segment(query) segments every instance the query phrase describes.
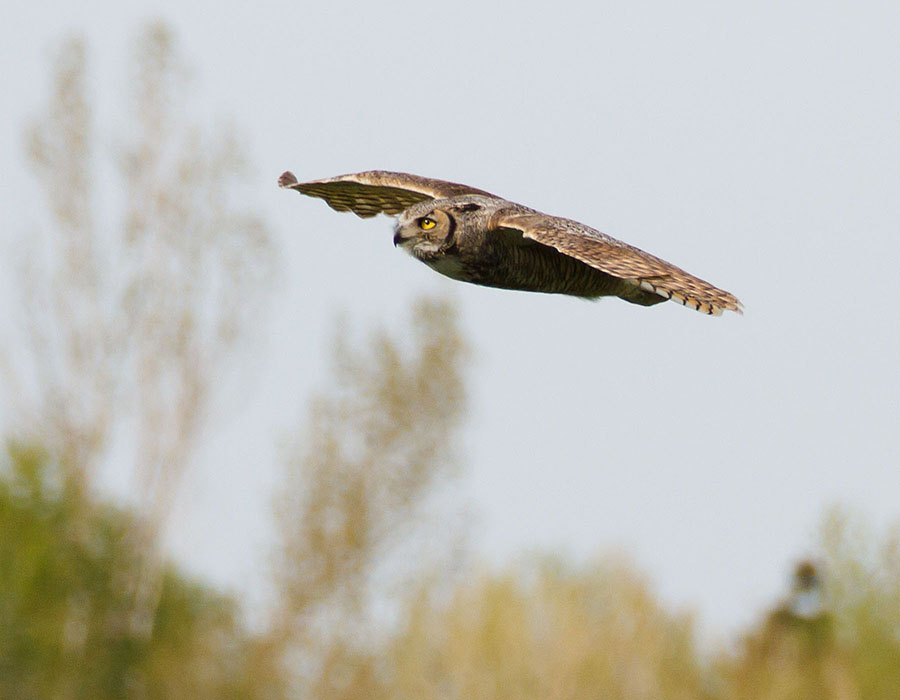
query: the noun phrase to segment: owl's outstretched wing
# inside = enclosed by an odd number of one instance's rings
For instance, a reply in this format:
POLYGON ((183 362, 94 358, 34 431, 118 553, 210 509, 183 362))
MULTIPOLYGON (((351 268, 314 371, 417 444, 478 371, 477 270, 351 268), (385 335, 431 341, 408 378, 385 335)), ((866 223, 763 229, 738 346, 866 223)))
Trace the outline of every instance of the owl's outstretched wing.
POLYGON ((331 208, 337 211, 351 211, 363 218, 369 218, 381 213, 396 216, 417 202, 431 199, 448 198, 466 194, 494 195, 469 186, 410 174, 384 171, 369 171, 300 183, 290 171, 282 174, 278 181, 279 187, 296 190, 307 195, 324 199, 331 208))
POLYGON ((555 249, 560 253, 578 260, 596 269, 653 293, 708 314, 719 315, 724 309, 742 313, 742 305, 735 296, 710 284, 659 258, 575 221, 543 214, 542 213, 501 212, 493 222, 495 227, 519 231, 524 237, 555 249))

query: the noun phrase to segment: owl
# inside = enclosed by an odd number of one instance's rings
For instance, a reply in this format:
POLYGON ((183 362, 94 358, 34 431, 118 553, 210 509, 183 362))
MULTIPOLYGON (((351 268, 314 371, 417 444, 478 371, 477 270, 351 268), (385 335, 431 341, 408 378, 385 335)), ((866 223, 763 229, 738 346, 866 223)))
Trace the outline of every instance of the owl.
POLYGON ((735 296, 655 256, 573 220, 548 215, 467 185, 402 173, 382 171, 369 171, 300 183, 290 171, 280 176, 278 186, 323 199, 336 211, 351 211, 364 219, 382 213, 397 217, 392 242, 428 266, 451 279, 490 287, 575 296, 590 299, 612 296, 646 307, 670 300, 709 315, 720 315, 724 309, 742 314, 741 304, 735 296))

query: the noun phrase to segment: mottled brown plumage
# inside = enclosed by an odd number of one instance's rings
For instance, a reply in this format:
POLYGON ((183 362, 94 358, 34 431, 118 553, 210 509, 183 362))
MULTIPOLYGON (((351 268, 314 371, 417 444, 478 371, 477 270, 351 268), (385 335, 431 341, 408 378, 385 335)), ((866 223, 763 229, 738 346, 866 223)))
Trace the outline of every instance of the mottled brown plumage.
POLYGON ((738 298, 652 255, 573 220, 547 215, 469 186, 402 173, 370 171, 301 183, 288 171, 279 178, 279 186, 324 199, 336 211, 352 211, 363 218, 382 213, 398 217, 393 241, 435 270, 454 279, 487 286, 594 298, 615 295, 632 303, 649 306, 670 299, 707 314, 720 314, 724 309, 742 313, 738 298))

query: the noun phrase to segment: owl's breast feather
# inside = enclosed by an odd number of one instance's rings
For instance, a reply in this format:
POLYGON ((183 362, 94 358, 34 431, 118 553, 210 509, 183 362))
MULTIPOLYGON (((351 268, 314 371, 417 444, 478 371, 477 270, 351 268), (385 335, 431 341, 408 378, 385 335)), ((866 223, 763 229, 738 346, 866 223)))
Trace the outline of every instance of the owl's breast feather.
POLYGON ((456 255, 441 255, 429 260, 425 261, 427 265, 436 271, 446 276, 456 280, 465 281, 470 281, 471 277, 467 272, 466 267, 456 255))

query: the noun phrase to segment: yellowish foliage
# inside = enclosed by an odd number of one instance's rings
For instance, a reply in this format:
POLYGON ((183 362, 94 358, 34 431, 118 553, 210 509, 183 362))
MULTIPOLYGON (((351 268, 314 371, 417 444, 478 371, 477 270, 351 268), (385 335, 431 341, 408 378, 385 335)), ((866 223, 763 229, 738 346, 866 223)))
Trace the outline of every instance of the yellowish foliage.
POLYGON ((426 565, 410 554, 412 544, 422 533, 422 515, 435 486, 452 473, 457 453, 458 432, 464 406, 463 373, 466 355, 452 304, 425 300, 413 308, 411 343, 403 344, 383 333, 376 334, 366 351, 351 350, 345 333, 336 342, 334 384, 311 404, 308 428, 301 436, 285 482, 278 510, 282 540, 276 574, 280 598, 273 633, 298 669, 302 687, 316 698, 373 697, 376 674, 374 653, 383 635, 375 609, 392 596, 392 587, 426 565))
POLYGON ((615 562, 578 572, 546 561, 535 568, 519 567, 499 575, 485 574, 457 589, 447 603, 424 594, 412 605, 404 631, 392 642, 389 697, 405 699, 465 698, 469 700, 568 700, 618 697, 626 700, 703 698, 700 668, 694 654, 691 619, 669 614, 660 608, 645 584, 624 564, 615 562))

